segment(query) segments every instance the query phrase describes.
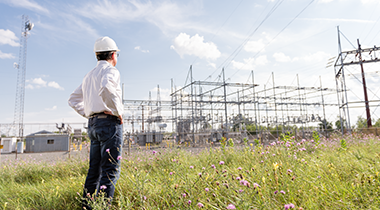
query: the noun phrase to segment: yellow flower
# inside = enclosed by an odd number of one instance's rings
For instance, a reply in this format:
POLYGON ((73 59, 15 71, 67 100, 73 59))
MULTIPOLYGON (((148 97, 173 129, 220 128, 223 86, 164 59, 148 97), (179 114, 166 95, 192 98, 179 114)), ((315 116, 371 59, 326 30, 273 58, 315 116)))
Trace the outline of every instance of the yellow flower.
POLYGON ((279 166, 280 165, 276 162, 277 163, 273 163, 274 170, 278 170, 277 169, 279 166))
POLYGON ((264 184, 265 182, 265 177, 263 175, 262 180, 264 184))

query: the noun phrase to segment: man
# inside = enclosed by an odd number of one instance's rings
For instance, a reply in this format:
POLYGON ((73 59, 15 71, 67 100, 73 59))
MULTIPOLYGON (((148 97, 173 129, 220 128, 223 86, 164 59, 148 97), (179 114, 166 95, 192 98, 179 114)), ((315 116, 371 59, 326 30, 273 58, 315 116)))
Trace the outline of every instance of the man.
POLYGON ((115 67, 117 63, 118 51, 115 41, 108 37, 101 37, 95 41, 94 50, 98 61, 96 67, 85 76, 81 84, 70 96, 68 102, 71 107, 81 115, 88 119, 88 134, 91 141, 89 169, 84 186, 83 198, 86 198, 83 207, 90 209, 86 201, 96 192, 104 192, 106 197, 111 200, 114 194, 115 186, 120 174, 120 163, 122 151, 122 145, 123 139, 122 126, 123 122, 122 117, 123 112, 122 93, 120 86, 120 73, 115 67))

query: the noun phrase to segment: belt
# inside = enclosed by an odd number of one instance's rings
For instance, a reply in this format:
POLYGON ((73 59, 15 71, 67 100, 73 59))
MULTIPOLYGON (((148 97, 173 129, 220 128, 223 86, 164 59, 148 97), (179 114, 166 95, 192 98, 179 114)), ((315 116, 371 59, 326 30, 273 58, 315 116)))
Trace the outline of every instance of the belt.
POLYGON ((108 116, 118 118, 116 116, 112 115, 106 114, 102 112, 103 113, 96 113, 92 114, 89 118, 107 118, 108 116))

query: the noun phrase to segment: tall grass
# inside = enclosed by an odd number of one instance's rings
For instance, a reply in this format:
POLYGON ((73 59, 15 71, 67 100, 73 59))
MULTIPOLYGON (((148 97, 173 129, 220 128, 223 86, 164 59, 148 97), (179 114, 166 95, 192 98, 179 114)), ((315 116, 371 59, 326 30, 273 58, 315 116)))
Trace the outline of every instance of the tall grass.
MULTIPOLYGON (((345 138, 321 139, 317 142, 312 139, 297 142, 290 138, 275 142, 268 146, 247 144, 238 148, 232 144, 227 145, 223 151, 219 148, 209 148, 197 153, 184 150, 168 149, 159 151, 143 150, 134 153, 130 156, 123 156, 121 174, 111 209, 258 209, 380 209, 379 193, 380 189, 379 166, 380 154, 380 140, 374 136, 353 135, 345 138)), ((0 173, 0 208, 7 209, 80 209, 80 196, 85 178, 87 169, 87 160, 75 159, 53 164, 24 162, 10 162, 3 164, 0 173)), ((100 196, 93 204, 95 209, 102 209, 106 204, 100 196)))

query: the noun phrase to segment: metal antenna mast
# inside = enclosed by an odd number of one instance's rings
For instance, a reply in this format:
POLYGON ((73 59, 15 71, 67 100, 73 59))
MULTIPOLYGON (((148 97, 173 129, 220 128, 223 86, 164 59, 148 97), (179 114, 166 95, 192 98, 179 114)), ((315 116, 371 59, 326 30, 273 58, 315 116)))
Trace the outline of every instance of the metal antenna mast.
MULTIPOLYGON (((24 128, 23 126, 24 108, 25 85, 26 64, 27 50, 27 40, 29 33, 29 31, 33 28, 34 24, 29 21, 28 16, 23 15, 22 18, 21 35, 20 42, 19 59, 19 63, 15 63, 14 66, 18 71, 15 104, 14 118, 15 136, 18 130, 18 136, 22 141, 24 128)), ((17 157, 17 148, 16 150, 16 159, 17 157)))

